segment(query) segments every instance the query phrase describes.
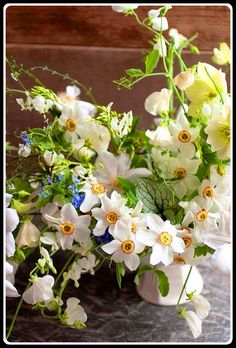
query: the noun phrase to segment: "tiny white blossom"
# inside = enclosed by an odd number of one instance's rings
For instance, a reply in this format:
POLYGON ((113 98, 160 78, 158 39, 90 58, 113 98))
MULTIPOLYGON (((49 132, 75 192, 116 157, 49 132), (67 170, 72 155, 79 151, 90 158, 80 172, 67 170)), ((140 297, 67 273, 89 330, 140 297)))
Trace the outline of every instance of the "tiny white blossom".
POLYGON ((19 146, 18 155, 24 157, 28 157, 30 155, 31 151, 31 146, 28 144, 19 144, 19 146))
POLYGON ((70 297, 72 298, 68 298, 66 303, 67 305, 65 312, 66 316, 66 322, 67 324, 72 326, 72 325, 76 324, 77 321, 83 322, 83 323, 87 321, 87 316, 82 307, 82 306, 79 305, 80 301, 80 300, 74 297, 70 297))
POLYGON ((126 4, 122 5, 112 6, 113 11, 120 13, 126 13, 130 11, 131 10, 137 9, 138 7, 138 5, 129 4, 126 4))
POLYGON ((33 281, 31 286, 24 292, 22 296, 24 301, 29 304, 35 304, 38 302, 49 302, 54 299, 54 295, 52 289, 52 288, 54 284, 54 278, 50 275, 46 275, 43 277, 36 277, 33 281))
POLYGON ((154 116, 156 116, 160 114, 162 114, 169 111, 169 105, 170 99, 172 92, 172 90, 169 90, 165 88, 164 88, 159 92, 154 92, 146 98, 144 107, 146 111, 154 116))
POLYGON ((185 311, 184 315, 183 313, 183 317, 186 321, 186 322, 190 329, 194 338, 196 339, 197 338, 201 335, 202 331, 202 321, 197 315, 194 311, 185 311))

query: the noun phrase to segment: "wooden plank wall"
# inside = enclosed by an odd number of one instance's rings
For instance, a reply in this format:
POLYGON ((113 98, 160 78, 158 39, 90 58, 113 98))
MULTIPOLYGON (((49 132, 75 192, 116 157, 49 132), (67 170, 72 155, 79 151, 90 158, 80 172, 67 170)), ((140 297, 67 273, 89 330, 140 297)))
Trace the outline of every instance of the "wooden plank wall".
MULTIPOLYGON (((132 67, 142 67, 142 57, 145 50, 149 48, 150 33, 139 26, 132 16, 126 16, 112 11, 111 6, 44 6, 9 5, 6 10, 6 50, 8 56, 13 56, 18 63, 22 63, 27 67, 46 65, 62 73, 67 73, 92 88, 93 93, 100 104, 107 104, 112 101, 115 109, 122 111, 128 111, 132 109, 134 113, 142 116, 141 126, 148 127, 153 118, 144 111, 143 103, 146 97, 152 92, 165 86, 165 80, 151 78, 143 81, 132 90, 118 90, 116 85, 112 81, 122 76, 125 69, 132 67)), ((184 35, 188 37, 198 32, 198 38, 193 42, 200 48, 200 55, 194 55, 184 52, 184 59, 188 67, 199 61, 211 62, 212 50, 223 41, 230 43, 230 8, 226 5, 195 6, 187 5, 183 6, 175 5, 168 13, 169 28, 176 28, 184 35)), ((6 125, 10 135, 14 130, 18 132, 28 126, 42 126, 42 119, 36 114, 20 111, 13 98, 7 98, 7 114, 6 125)), ((48 87, 58 91, 64 90, 67 83, 44 72, 39 72, 38 75, 48 87)), ((140 6, 137 12, 143 19, 149 10, 156 7, 152 6, 140 6)), ((7 86, 16 87, 15 82, 10 78, 7 70, 7 86)), ((33 82, 26 81, 27 87, 33 82)), ((88 100, 83 94, 81 99, 88 100)))

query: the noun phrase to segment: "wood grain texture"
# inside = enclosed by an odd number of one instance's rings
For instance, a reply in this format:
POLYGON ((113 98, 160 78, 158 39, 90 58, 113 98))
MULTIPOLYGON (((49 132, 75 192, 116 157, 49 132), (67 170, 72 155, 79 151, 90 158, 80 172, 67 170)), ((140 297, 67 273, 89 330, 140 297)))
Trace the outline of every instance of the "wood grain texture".
MULTIPOLYGON (((7 43, 28 43, 41 44, 87 46, 119 47, 142 48, 148 46, 148 38, 152 38, 152 34, 140 27, 132 16, 123 17, 124 15, 112 11, 111 6, 21 6, 10 5, 6 10, 6 33, 7 43)), ((203 51, 207 51, 212 50, 219 42, 226 41, 229 45, 230 31, 230 9, 226 4, 218 6, 217 5, 203 6, 185 6, 175 5, 168 13, 169 27, 177 28, 183 35, 189 37, 197 32, 200 36, 193 42, 203 51)), ((150 6, 140 6, 137 11, 141 18, 146 18, 148 10, 156 7, 152 5, 150 6)))

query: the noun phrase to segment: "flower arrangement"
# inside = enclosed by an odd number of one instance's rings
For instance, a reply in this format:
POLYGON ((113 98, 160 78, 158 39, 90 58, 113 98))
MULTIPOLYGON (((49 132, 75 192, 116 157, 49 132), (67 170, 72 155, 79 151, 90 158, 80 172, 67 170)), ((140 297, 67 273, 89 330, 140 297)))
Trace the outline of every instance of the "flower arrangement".
MULTIPOLYGON (((144 109, 156 117, 150 130, 137 129, 139 119, 130 111, 122 113, 112 110, 112 103, 105 106, 97 103, 89 90, 78 81, 45 67, 41 68, 70 82, 65 92, 57 93, 47 88, 35 75, 36 67, 27 70, 13 59, 8 61, 12 78, 18 82, 21 90, 6 89, 10 93, 21 93, 25 97, 15 99, 22 110, 38 111, 42 118, 42 128, 29 128, 17 135, 20 139, 19 149, 7 143, 7 155, 13 156, 20 163, 6 178, 6 271, 6 297, 20 297, 18 308, 6 335, 9 339, 19 309, 23 301, 31 305, 44 316, 53 318, 63 325, 79 329, 86 327, 87 316, 78 297, 64 298, 64 290, 69 284, 79 288, 79 280, 84 273, 94 274, 105 260, 115 265, 117 281, 120 288, 126 271, 134 272, 136 285, 144 272, 152 272, 158 278, 158 290, 162 296, 167 296, 169 291, 168 277, 159 265, 189 264, 189 272, 176 304, 176 308, 180 318, 184 318, 195 339, 202 333, 202 321, 208 314, 210 307, 208 300, 195 291, 186 293, 186 284, 193 266, 210 257, 215 267, 229 269, 231 265, 222 260, 230 251, 230 116, 231 104, 224 71, 201 61, 188 68, 182 58, 182 49, 188 49, 194 54, 199 53, 198 48, 191 43, 195 37, 187 38, 173 28, 168 31, 167 13, 172 6, 166 6, 150 11, 145 19, 141 20, 136 11, 136 5, 113 6, 113 10, 133 17, 143 27, 153 33, 152 48, 145 54, 144 69, 130 68, 125 71, 125 76, 114 82, 121 88, 131 88, 142 79, 155 76, 166 79, 166 87, 145 97, 144 109), (29 282, 24 292, 20 294, 14 285, 14 276, 20 263, 26 262, 31 253, 38 255, 36 264, 29 274, 29 282), (61 270, 54 264, 54 254, 62 251, 66 261, 61 270), (35 83, 31 89, 25 89, 22 80, 24 74, 32 77, 35 83), (91 103, 80 99, 81 89, 91 98, 91 103), (174 76, 173 68, 176 59, 181 70, 174 76), (187 304, 180 306, 180 300, 184 295, 188 300, 187 304), (189 309, 192 304, 196 310, 189 309)), ((221 43, 219 47, 214 49, 213 63, 227 67, 230 62, 230 50, 226 43, 221 43)))

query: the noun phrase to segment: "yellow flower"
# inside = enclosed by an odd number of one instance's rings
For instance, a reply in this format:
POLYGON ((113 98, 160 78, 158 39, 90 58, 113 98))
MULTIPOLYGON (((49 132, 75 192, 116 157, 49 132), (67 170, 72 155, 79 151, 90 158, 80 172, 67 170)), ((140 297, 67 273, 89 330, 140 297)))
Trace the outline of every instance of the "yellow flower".
POLYGON ((225 73, 206 63, 199 62, 195 69, 195 79, 193 84, 186 89, 186 95, 190 102, 188 113, 190 116, 197 117, 201 117, 201 111, 203 102, 207 103, 211 103, 213 100, 216 101, 223 99, 224 100, 227 94, 227 85, 225 77, 225 73))
POLYGON ((224 42, 222 42, 221 44, 220 42, 219 48, 214 48, 213 51, 214 55, 212 56, 212 60, 215 64, 220 65, 226 65, 231 63, 231 54, 229 46, 224 42))

